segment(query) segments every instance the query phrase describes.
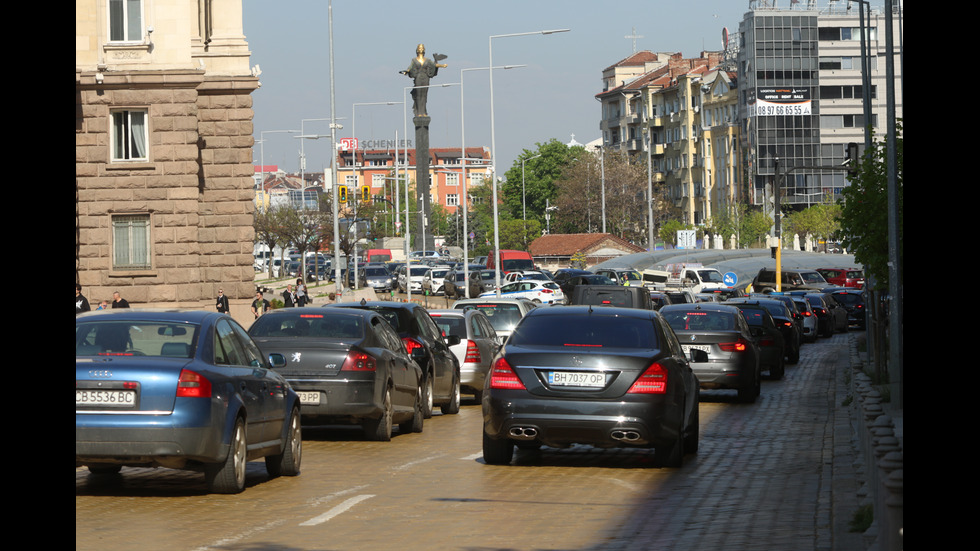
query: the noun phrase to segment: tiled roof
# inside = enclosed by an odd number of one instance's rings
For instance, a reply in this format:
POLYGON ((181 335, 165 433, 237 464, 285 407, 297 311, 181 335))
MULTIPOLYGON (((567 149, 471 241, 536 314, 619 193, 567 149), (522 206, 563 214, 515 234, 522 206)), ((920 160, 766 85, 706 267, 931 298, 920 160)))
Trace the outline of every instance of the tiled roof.
POLYGON ((580 233, 576 234, 548 234, 534 240, 529 247, 532 256, 570 256, 580 251, 587 252, 603 244, 609 247, 621 249, 625 252, 641 252, 645 249, 632 244, 625 240, 614 235, 606 233, 580 233))

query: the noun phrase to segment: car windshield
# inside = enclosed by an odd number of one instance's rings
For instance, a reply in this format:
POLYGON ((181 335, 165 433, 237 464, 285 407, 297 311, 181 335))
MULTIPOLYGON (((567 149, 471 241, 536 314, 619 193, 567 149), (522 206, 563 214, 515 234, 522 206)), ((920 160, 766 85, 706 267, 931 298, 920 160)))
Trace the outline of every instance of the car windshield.
POLYGON ((835 300, 842 304, 849 306, 853 306, 859 304, 863 304, 863 298, 859 295, 855 293, 836 293, 832 295, 835 300))
POLYGON ((383 277, 388 275, 388 272, 383 268, 367 268, 365 272, 367 276, 381 276, 383 277))
POLYGON ((529 270, 533 270, 533 261, 529 259, 506 259, 502 261, 502 269, 506 271, 529 270))
POLYGON ((663 317, 675 331, 691 330, 698 331, 728 331, 734 329, 734 317, 731 313, 700 310, 674 310, 667 312, 662 312, 663 317))
POLYGON ((765 320, 766 312, 759 308, 744 307, 738 306, 744 317, 750 326, 765 326, 765 320))
POLYGON ((157 321, 105 321, 76 323, 76 356, 139 356, 185 358, 193 358, 200 327, 196 324, 163 322, 157 321))
POLYGON ((698 270, 698 273, 702 281, 708 283, 724 283, 723 277, 718 271, 714 270, 698 270))
POLYGON ((411 276, 423 276, 428 272, 429 268, 425 267, 412 267, 411 272, 411 276))
POLYGON ((351 316, 335 315, 319 313, 294 313, 290 313, 261 316, 254 322, 249 331, 252 336, 257 338, 268 337, 316 337, 323 338, 356 339, 363 338, 364 330, 360 318, 351 316))
POLYGON ((514 332, 508 341, 508 345, 523 346, 540 346, 570 348, 582 347, 583 349, 609 347, 614 348, 655 349, 659 347, 657 337, 653 323, 648 319, 590 314, 577 316, 533 316, 525 319, 514 332))

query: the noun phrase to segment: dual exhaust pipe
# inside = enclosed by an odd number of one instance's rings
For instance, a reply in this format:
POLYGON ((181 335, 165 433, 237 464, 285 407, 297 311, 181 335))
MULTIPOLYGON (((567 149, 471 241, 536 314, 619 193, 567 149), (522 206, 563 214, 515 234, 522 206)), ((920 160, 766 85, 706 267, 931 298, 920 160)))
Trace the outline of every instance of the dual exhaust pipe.
POLYGON ((538 429, 534 427, 528 427, 516 426, 510 428, 509 435, 511 438, 523 440, 529 440, 534 439, 537 435, 538 429))
POLYGON ((626 442, 635 442, 639 440, 641 436, 639 432, 634 430, 613 430, 610 435, 614 440, 626 442))

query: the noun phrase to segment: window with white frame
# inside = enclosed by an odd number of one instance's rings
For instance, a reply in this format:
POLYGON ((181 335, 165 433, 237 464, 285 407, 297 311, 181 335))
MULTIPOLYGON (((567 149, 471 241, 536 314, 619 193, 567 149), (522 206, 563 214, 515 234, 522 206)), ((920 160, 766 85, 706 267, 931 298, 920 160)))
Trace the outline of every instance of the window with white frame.
POLYGON ((372 187, 384 187, 385 183, 385 174, 373 174, 372 177, 372 187))
POLYGON ((446 174, 446 186, 458 186, 459 180, 459 175, 455 173, 450 174, 446 174))
POLYGON ((485 178, 485 174, 481 172, 470 172, 468 175, 470 185, 479 185, 483 184, 485 178))
POLYGON ((108 0, 109 34, 109 40, 113 42, 140 42, 143 38, 143 0, 108 0))
POLYGON ((446 206, 454 207, 459 205, 459 194, 446 194, 446 206))
POLYGON ((152 268, 150 240, 150 214, 145 214, 112 215, 112 248, 113 252, 112 267, 117 270, 144 270, 152 268))
POLYGON ((143 161, 148 160, 148 113, 146 109, 136 110, 119 110, 111 112, 112 132, 112 161, 143 161))
POLYGON ((356 174, 354 175, 345 175, 345 185, 352 188, 357 186, 358 182, 358 178, 356 174))

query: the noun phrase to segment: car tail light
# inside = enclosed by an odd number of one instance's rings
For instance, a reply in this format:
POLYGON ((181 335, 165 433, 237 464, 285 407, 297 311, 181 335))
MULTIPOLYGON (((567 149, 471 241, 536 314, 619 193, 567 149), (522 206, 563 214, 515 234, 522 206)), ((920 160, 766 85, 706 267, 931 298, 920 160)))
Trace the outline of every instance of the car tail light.
POLYGON ((349 352, 341 369, 341 371, 376 371, 376 360, 371 356, 362 352, 351 351, 349 352))
POLYGON ((505 358, 501 357, 494 364, 491 370, 490 389, 506 389, 525 390, 526 388, 517 375, 512 367, 505 358))
POLYGON ((809 317, 812 315, 810 311, 805 311, 801 314, 805 317, 809 317))
POLYGON ((466 352, 464 360, 465 363, 480 363, 482 360, 479 348, 475 342, 468 339, 466 352))
POLYGON ((195 372, 185 369, 180 372, 176 394, 177 397, 206 398, 211 398, 211 384, 209 380, 203 376, 195 372))
POLYGON ((648 367, 640 377, 636 380, 627 393, 630 394, 663 394, 666 392, 667 376, 667 370, 661 364, 654 362, 648 367))
POLYGON ((406 352, 410 357, 414 349, 424 348, 423 344, 417 340, 411 337, 403 337, 402 339, 406 348, 406 352))
POLYGON ((722 351, 731 352, 744 352, 747 347, 747 343, 744 339, 740 338, 736 342, 720 343, 718 345, 722 351))

